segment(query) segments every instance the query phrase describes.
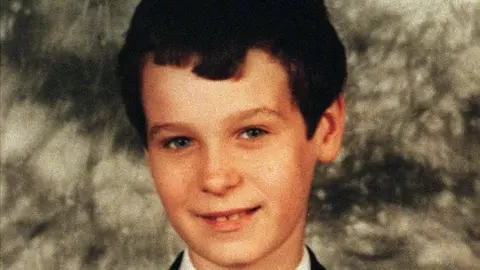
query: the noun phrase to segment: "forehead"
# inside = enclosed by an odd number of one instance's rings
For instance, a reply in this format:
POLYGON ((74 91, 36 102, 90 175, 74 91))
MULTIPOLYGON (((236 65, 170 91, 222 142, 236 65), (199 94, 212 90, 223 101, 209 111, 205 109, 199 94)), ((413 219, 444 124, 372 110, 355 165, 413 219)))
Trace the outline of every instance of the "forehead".
MULTIPOLYGON (((274 56, 270 53, 268 48, 257 47, 253 47, 246 52, 245 56, 237 66, 235 71, 231 77, 223 79, 212 79, 207 77, 197 76, 198 78, 202 78, 214 81, 232 81, 241 80, 246 75, 250 77, 257 75, 271 75, 264 78, 275 78, 282 79, 288 75, 285 68, 282 64, 282 62, 278 57, 274 56)), ((145 69, 163 69, 166 71, 182 70, 184 69, 188 70, 195 75, 194 69, 199 63, 199 58, 200 56, 194 53, 189 54, 185 54, 183 58, 177 63, 173 64, 163 63, 167 60, 161 59, 162 55, 158 56, 153 52, 148 52, 142 59, 140 67, 140 72, 142 76, 142 82, 145 82, 145 69), (157 63, 157 57, 159 57, 161 63, 157 63)), ((217 63, 217 65, 221 65, 223 63, 217 63)))
POLYGON ((260 107, 282 106, 288 108, 286 102, 291 103, 290 91, 288 87, 288 76, 283 66, 278 59, 262 50, 249 50, 243 63, 240 67, 241 71, 234 77, 224 80, 211 80, 200 77, 192 72, 192 66, 182 67, 167 65, 159 65, 155 64, 151 55, 147 57, 142 72, 142 100, 147 118, 164 116, 168 117, 173 114, 181 114, 191 115, 200 113, 212 115, 222 113, 233 113, 240 110, 253 109, 260 107))

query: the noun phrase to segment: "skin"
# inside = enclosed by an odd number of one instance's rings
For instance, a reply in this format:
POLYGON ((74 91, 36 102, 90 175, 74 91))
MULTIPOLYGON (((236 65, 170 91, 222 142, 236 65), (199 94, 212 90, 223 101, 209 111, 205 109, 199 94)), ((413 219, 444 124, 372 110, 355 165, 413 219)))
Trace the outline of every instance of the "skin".
POLYGON ((301 113, 292 101, 286 72, 278 60, 261 50, 252 49, 247 54, 240 76, 228 80, 214 81, 199 77, 190 71, 192 67, 160 66, 153 63, 152 58, 148 57, 142 73, 142 98, 147 121, 148 141, 146 156, 156 188, 172 225, 189 247, 189 254, 196 269, 273 269, 294 269, 299 263, 303 253, 303 241, 307 210, 307 203, 316 161, 327 162, 335 158, 340 148, 344 122, 344 103, 341 95, 325 112, 312 139, 307 141, 306 128, 301 113), (220 211, 255 207, 261 207, 248 218, 233 224, 235 230, 219 231, 207 224, 204 215, 220 211))

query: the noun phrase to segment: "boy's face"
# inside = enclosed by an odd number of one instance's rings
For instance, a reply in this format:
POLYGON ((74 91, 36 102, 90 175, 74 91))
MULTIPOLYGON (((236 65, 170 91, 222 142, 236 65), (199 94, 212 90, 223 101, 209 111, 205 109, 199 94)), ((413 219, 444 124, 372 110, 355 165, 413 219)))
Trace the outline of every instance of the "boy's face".
POLYGON ((213 264, 226 266, 251 264, 268 257, 281 257, 292 251, 301 250, 310 188, 315 164, 320 153, 335 152, 329 154, 333 158, 338 150, 323 145, 330 140, 332 122, 323 118, 313 139, 306 140, 306 129, 300 112, 292 101, 286 72, 280 63, 268 54, 260 50, 249 50, 240 76, 236 79, 214 81, 198 77, 188 68, 155 65, 150 57, 144 67, 142 77, 143 82, 142 97, 147 123, 149 146, 146 151, 149 166, 159 194, 172 225, 188 245, 193 262, 204 265, 213 264))

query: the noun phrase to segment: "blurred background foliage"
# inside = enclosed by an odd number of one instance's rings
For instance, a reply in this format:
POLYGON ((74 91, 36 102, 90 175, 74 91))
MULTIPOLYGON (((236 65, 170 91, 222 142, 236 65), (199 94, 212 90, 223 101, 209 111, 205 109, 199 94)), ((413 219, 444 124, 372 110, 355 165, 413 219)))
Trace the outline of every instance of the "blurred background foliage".
MULTIPOLYGON (((452 1, 326 0, 332 19, 348 51, 349 77, 345 90, 347 102, 347 128, 341 157, 332 164, 318 166, 311 197, 306 241, 329 269, 480 269, 480 40, 480 5, 475 1, 452 1)), ((165 269, 183 245, 168 224, 144 163, 140 143, 127 122, 118 95, 118 83, 114 75, 115 60, 137 0, 83 0, 79 1, 17 0, 2 0, 0 26, 1 146, 0 211, 0 269, 165 269)))

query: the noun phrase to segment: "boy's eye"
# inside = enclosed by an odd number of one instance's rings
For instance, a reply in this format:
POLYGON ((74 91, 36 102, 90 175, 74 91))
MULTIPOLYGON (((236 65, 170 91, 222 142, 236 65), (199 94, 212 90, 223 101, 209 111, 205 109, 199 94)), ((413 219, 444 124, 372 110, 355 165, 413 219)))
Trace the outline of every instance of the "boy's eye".
POLYGON ((240 133, 240 137, 246 139, 254 139, 256 138, 264 135, 268 132, 260 128, 247 128, 240 133))
POLYGON ((164 141, 162 145, 164 147, 162 148, 175 149, 180 149, 189 147, 192 144, 191 139, 190 139, 186 137, 176 137, 174 138, 168 139, 164 141))

